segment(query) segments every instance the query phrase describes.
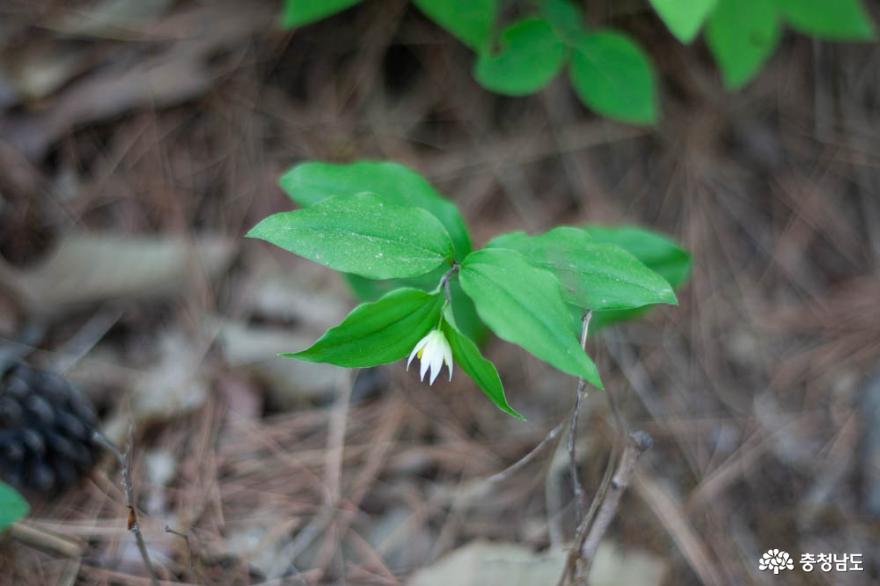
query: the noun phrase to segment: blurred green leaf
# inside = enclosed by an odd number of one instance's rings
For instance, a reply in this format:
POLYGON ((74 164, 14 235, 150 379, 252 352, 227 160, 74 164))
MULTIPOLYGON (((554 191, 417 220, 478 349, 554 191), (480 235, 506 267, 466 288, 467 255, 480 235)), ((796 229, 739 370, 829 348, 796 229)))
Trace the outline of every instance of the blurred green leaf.
POLYGON ((654 76, 651 64, 646 54, 627 35, 607 30, 598 32, 580 35, 573 49, 570 71, 571 80, 577 94, 586 105, 600 114, 628 122, 653 124, 657 118, 654 76))
POLYGON ((414 0, 415 5, 429 18, 452 34, 475 51, 481 52, 489 46, 496 17, 497 6, 496 0, 414 0))
POLYGON ((800 32, 831 40, 851 41, 875 39, 874 25, 860 0, 776 0, 781 13, 788 24, 800 32))
POLYGON ((521 420, 526 419, 508 404, 503 385, 494 364, 482 356, 477 346, 471 339, 460 332, 453 323, 448 320, 444 320, 442 328, 452 350, 454 364, 464 370, 490 400, 501 410, 521 420))
POLYGON ((444 263, 452 263, 453 247, 447 232, 438 219, 423 209, 396 205, 377 195, 365 194, 332 197, 310 207, 294 211, 278 213, 264 219, 248 233, 249 237, 259 238, 308 259, 333 269, 376 279, 410 277, 430 272, 444 263))
POLYGON ((672 33, 683 43, 689 43, 693 40, 718 0, 650 0, 653 7, 672 33))
POLYGON ((547 21, 539 18, 529 18, 517 22, 504 29, 500 36, 500 50, 496 53, 485 52, 480 54, 474 67, 474 76, 483 87, 498 93, 515 96, 528 95, 540 89, 556 76, 564 64, 566 47, 547 21))
POLYGON ((332 364, 345 367, 369 367, 396 361, 410 353, 420 339, 439 324, 444 297, 442 292, 431 294, 418 289, 402 288, 388 293, 377 301, 359 305, 338 325, 330 329, 309 348, 299 352, 282 354, 286 357, 332 364))
POLYGON ((7 484, 0 482, 0 533, 14 523, 28 514, 30 509, 29 505, 17 491, 7 484))
POLYGON ((737 89, 749 82, 760 70, 765 61, 774 53, 780 37, 780 28, 775 0, 719 0, 717 7, 710 16, 705 35, 707 43, 721 70, 725 85, 728 89, 737 89))
POLYGON ((282 26, 289 28, 305 25, 325 18, 342 11, 360 2, 360 0, 285 0, 282 17, 282 26))
POLYGON ((558 280, 550 272, 533 267, 521 254, 513 250, 498 248, 480 250, 472 253, 463 261, 459 273, 462 289, 473 301, 480 317, 497 336, 520 346, 538 358, 567 373, 583 378, 601 389, 601 381, 595 365, 580 346, 578 333, 566 307, 558 280))
POLYGON ((320 162, 306 162, 295 166, 279 178, 279 184, 292 200, 303 207, 311 206, 329 197, 339 195, 353 195, 364 192, 377 194, 393 204, 423 208, 438 218, 447 230, 454 244, 456 258, 460 260, 471 250, 471 242, 464 221, 455 205, 440 194, 420 174, 405 166, 395 162, 360 161, 347 164, 339 164, 320 162))
POLYGON ((537 236, 529 236, 519 233, 502 236, 490 242, 490 246, 509 248, 521 252, 532 265, 551 271, 560 281, 566 301, 583 309, 604 310, 630 309, 655 304, 676 304, 676 299, 672 287, 664 278, 641 262, 632 254, 616 243, 598 242, 582 229, 570 227, 559 227, 537 236))
POLYGON ((583 14, 579 6, 570 0, 543 0, 540 5, 540 13, 554 28, 559 36, 567 42, 571 43, 581 34, 585 32, 583 14))

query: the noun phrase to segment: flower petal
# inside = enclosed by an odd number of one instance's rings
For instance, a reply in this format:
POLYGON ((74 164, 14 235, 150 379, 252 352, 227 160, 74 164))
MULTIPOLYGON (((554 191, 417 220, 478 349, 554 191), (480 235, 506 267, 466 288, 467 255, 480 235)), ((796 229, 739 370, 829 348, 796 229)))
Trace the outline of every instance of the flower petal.
POLYGON ((415 347, 410 354, 406 363, 406 368, 407 372, 413 359, 416 355, 419 347, 415 347))
POLYGON ((408 370, 411 363, 413 359, 424 346, 425 345, 430 334, 428 334, 418 341, 408 358, 406 365, 406 369, 408 370))
POLYGON ((439 373, 442 368, 442 361, 439 365, 434 363, 431 364, 431 374, 429 380, 429 385, 433 385, 434 382, 439 374, 439 373))
POLYGON ((448 341, 444 335, 439 341, 441 348, 442 360, 447 366, 449 373, 449 380, 451 381, 452 378, 453 362, 452 350, 448 341))
POLYGON ((444 360, 444 353, 441 340, 435 340, 434 350, 430 357, 431 378, 429 384, 433 384, 442 369, 442 367, 444 360))
POLYGON ((433 348, 430 339, 428 341, 423 349, 422 354, 420 358, 420 380, 424 381, 425 375, 427 371, 429 366, 433 348))

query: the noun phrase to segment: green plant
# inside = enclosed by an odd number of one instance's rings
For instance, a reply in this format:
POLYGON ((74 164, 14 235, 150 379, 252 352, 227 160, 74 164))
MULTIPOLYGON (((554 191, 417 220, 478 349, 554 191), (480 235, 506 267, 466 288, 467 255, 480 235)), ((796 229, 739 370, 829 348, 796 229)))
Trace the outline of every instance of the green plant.
POLYGON ((0 533, 11 525, 29 513, 29 505, 15 489, 0 481, 0 533))
POLYGON ((589 310, 605 323, 634 316, 631 312, 659 304, 676 304, 674 288, 686 278, 690 262, 688 254, 664 236, 640 228, 558 227, 535 237, 519 231, 500 235, 476 251, 457 208, 414 171, 398 163, 363 161, 347 164, 307 162, 293 168, 279 180, 283 189, 302 209, 274 214, 262 221, 247 234, 348 275, 355 291, 367 301, 354 309, 341 323, 329 330, 309 348, 283 356, 347 367, 366 367, 419 357, 422 379, 429 371, 432 383, 445 363, 451 379, 454 363, 467 373, 497 407, 514 416, 521 417, 508 403, 495 365, 481 355, 478 344, 486 327, 499 337, 517 345, 556 368, 601 388, 600 373, 579 342, 580 319, 589 310))
MULTIPOLYGON (((567 66, 572 87, 584 104, 601 115, 633 123, 654 124, 658 117, 656 77, 649 57, 629 35, 613 29, 596 29, 586 26, 580 6, 571 0, 533 0, 522 17, 510 24, 498 22, 502 0, 412 0, 424 14, 476 52, 474 77, 483 87, 500 94, 520 96, 538 92, 567 66)), ((775 50, 786 25, 799 32, 819 38, 838 41, 864 41, 876 38, 873 24, 860 0, 647 0, 679 42, 690 44, 704 28, 705 40, 718 65, 726 88, 738 89, 754 78, 775 50)), ((358 4, 361 0, 285 0, 282 22, 287 28, 302 26, 358 4)))

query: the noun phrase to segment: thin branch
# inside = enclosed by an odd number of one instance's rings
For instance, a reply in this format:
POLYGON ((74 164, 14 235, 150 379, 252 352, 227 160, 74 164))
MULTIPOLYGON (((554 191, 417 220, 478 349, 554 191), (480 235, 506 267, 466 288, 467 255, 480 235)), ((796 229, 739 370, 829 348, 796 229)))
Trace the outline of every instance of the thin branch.
POLYGON ((602 539, 615 516, 622 496, 633 476, 638 460, 642 454, 654 444, 651 436, 641 430, 631 433, 607 489, 602 496, 595 517, 586 517, 578 528, 575 544, 570 551, 561 583, 566 583, 567 579, 577 586, 586 586, 590 568, 602 539))
POLYGON ((565 586, 568 582, 569 576, 575 576, 578 556, 572 554, 579 550, 579 545, 584 537, 597 513, 600 506, 608 492, 615 469, 615 464, 618 460, 618 442, 614 442, 600 483, 591 502, 590 507, 586 514, 578 523, 574 538, 574 543, 571 547, 563 572, 556 586, 565 586))
POLYGON ((540 443, 518 461, 499 472, 487 478, 485 482, 490 485, 502 482, 506 480, 525 467, 544 451, 545 448, 557 439, 564 427, 564 421, 558 424, 542 439, 540 443))
MULTIPOLYGON (((587 397, 586 382, 583 378, 579 378, 577 383, 575 404, 570 417, 569 432, 567 442, 567 446, 569 458, 569 466, 576 509, 576 520, 579 524, 583 518, 584 490, 579 478, 576 455, 576 439, 579 414, 583 400, 587 397)), ((592 309, 583 316, 580 339, 581 346, 585 351, 592 313, 592 309)))
POLYGON ((129 439, 127 448, 124 453, 111 441, 101 433, 96 431, 93 436, 95 440, 107 449, 116 457, 122 472, 122 486, 125 494, 127 506, 129 510, 128 523, 128 528, 134 535, 141 556, 149 574, 152 586, 159 586, 159 581, 150 559, 148 550, 140 526, 136 506, 131 471, 132 467, 134 439, 133 434, 133 424, 129 428, 129 439))
POLYGON ((206 582, 202 569, 201 558, 196 556, 189 535, 185 533, 177 531, 166 525, 164 529, 166 533, 177 536, 183 540, 186 546, 189 569, 200 584, 205 584, 206 582))
POLYGON ((82 554, 83 548, 81 544, 68 538, 60 536, 24 522, 16 522, 8 528, 8 535, 17 541, 45 552, 71 558, 77 558, 82 554))

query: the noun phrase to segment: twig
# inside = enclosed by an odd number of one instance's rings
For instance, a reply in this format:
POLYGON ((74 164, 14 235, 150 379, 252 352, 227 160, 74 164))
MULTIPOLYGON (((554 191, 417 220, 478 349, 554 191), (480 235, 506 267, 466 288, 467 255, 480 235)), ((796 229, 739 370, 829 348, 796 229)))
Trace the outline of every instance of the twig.
POLYGON ((666 492, 662 487, 647 474, 639 473, 635 475, 634 489, 636 493, 648 506, 670 535, 690 567, 698 577, 699 583, 708 586, 718 586, 725 583, 718 569, 718 565, 712 558, 708 546, 692 526, 680 503, 666 492))
POLYGON ((124 453, 111 441, 97 430, 93 436, 95 440, 110 451, 116 458, 121 468, 123 478, 122 483, 129 511, 128 522, 128 530, 134 534, 137 545, 144 563, 148 571, 151 584, 155 586, 159 586, 159 581, 149 557, 149 553, 141 530, 135 503, 133 484, 131 478, 134 439, 133 434, 133 424, 129 428, 129 439, 127 448, 124 453))
MULTIPOLYGON (((569 459, 569 466, 576 509, 576 522, 580 523, 583 518, 584 490, 579 478, 576 455, 576 442, 578 418, 583 399, 586 398, 586 382, 583 378, 579 378, 577 383, 575 404, 571 413, 567 443, 569 459)), ((585 350, 592 313, 591 309, 583 316, 580 339, 581 347, 585 350)))
POLYGON ((564 428, 564 420, 549 431, 539 444, 528 453, 516 462, 503 470, 487 478, 485 482, 490 485, 505 481, 533 461, 536 457, 542 453, 547 446, 554 442, 564 428))
POLYGON ((18 522, 11 525, 8 529, 9 536, 15 540, 42 551, 70 558, 78 558, 82 553, 82 545, 75 541, 55 534, 23 522, 18 522))
POLYGON ((590 567, 603 537, 615 516, 622 496, 633 476, 637 462, 642 453, 653 445, 653 440, 645 431, 635 431, 629 435, 629 440, 621 456, 615 472, 605 492, 601 496, 601 501, 594 516, 585 517, 578 529, 575 543, 569 553, 561 583, 566 583, 568 579, 578 586, 586 586, 590 567))
POLYGON ((184 541, 186 547, 189 567, 199 584, 205 584, 206 581, 202 571, 200 560, 198 566, 196 564, 196 558, 189 535, 185 533, 177 531, 166 525, 164 529, 166 533, 174 535, 180 538, 184 541))
POLYGON ((92 316, 80 330, 60 348, 54 369, 61 373, 65 373, 69 371, 84 358, 119 320, 123 314, 122 310, 117 307, 99 312, 92 316))

